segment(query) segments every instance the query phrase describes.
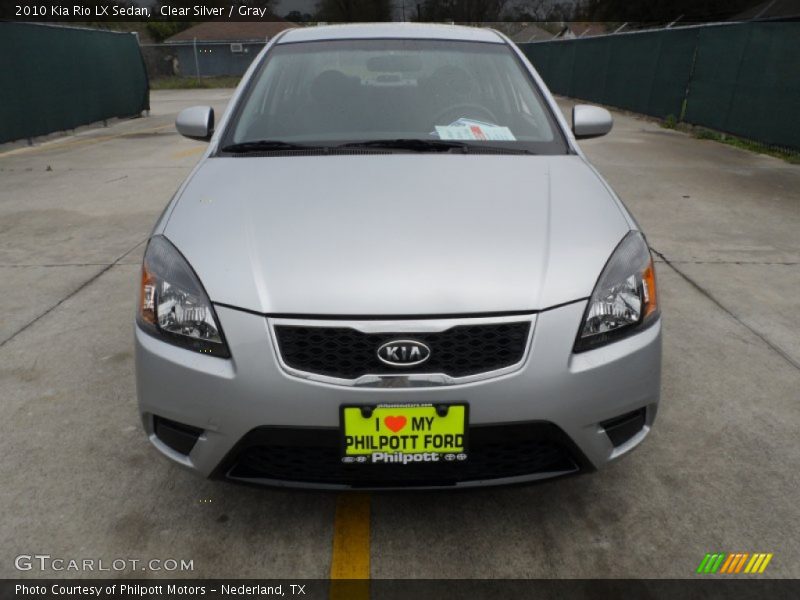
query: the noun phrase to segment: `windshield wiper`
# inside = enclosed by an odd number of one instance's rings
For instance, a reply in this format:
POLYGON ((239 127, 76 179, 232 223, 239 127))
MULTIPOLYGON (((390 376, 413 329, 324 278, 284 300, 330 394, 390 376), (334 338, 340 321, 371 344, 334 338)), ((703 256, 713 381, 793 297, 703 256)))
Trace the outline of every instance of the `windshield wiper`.
POLYGON ((446 152, 454 149, 463 150, 469 147, 467 143, 456 141, 428 140, 416 139, 386 139, 384 140, 372 140, 347 143, 336 146, 338 148, 360 148, 391 149, 408 150, 422 152, 446 152))
POLYGON ((311 145, 275 140, 259 140, 247 141, 228 145, 221 148, 221 152, 240 154, 279 151, 319 151, 327 153, 339 149, 359 148, 370 149, 408 150, 415 152, 445 152, 458 151, 464 153, 474 152, 484 154, 488 153, 509 154, 534 154, 529 150, 488 146, 483 144, 469 144, 463 141, 449 140, 429 140, 406 138, 398 139, 372 140, 345 143, 334 146, 311 145))
POLYGON ((232 144, 223 147, 220 151, 234 153, 249 153, 290 150, 325 150, 327 147, 301 144, 276 140, 256 140, 232 144))
POLYGON ((487 146, 482 143, 476 144, 470 144, 461 141, 447 140, 397 139, 387 139, 385 140, 373 140, 347 143, 336 146, 336 148, 361 148, 409 150, 419 152, 448 152, 456 150, 465 153, 473 151, 483 154, 489 153, 508 154, 535 154, 526 149, 487 146))

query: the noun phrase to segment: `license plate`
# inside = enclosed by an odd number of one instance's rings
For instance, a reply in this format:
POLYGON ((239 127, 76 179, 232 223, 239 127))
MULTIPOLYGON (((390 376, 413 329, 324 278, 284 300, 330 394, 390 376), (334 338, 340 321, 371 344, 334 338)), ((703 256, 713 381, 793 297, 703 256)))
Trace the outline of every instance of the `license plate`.
POLYGON ((343 448, 343 463, 397 464, 466 460, 467 405, 461 404, 439 405, 422 404, 418 405, 379 405, 375 407, 343 406, 341 410, 341 424, 343 448))

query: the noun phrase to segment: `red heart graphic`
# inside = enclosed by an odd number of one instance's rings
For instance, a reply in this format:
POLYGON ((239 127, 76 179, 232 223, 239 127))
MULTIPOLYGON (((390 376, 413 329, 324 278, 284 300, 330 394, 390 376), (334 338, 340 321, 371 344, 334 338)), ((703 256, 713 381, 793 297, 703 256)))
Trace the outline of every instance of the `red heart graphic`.
POLYGON ((384 418, 384 422, 387 428, 396 433, 405 427, 408 419, 404 416, 388 416, 384 418))

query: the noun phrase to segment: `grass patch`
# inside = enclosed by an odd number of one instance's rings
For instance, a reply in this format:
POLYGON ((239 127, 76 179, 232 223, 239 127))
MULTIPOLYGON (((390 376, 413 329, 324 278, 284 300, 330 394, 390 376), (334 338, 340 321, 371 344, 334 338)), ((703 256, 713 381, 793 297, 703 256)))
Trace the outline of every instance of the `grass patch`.
POLYGON ((687 133, 698 139, 715 141, 749 151, 779 158, 793 164, 800 164, 800 152, 787 149, 772 147, 760 143, 717 131, 677 121, 673 115, 668 115, 667 118, 659 121, 661 127, 680 131, 687 133))
POLYGON ((701 127, 692 127, 690 131, 691 135, 698 139, 710 140, 722 143, 749 151, 768 155, 779 158, 794 164, 800 164, 800 152, 794 152, 777 148, 770 147, 763 144, 701 127))
POLYGON ((194 77, 179 77, 175 76, 154 79, 150 81, 150 88, 153 90, 198 89, 233 88, 237 86, 241 77, 231 76, 205 77, 198 78, 194 77))

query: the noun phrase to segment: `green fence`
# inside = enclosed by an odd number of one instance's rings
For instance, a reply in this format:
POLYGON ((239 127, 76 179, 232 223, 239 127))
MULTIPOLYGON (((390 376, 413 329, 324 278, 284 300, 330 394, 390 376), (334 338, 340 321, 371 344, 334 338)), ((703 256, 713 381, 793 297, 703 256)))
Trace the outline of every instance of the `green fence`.
POLYGON ((137 115, 149 108, 149 87, 146 72, 137 41, 133 35, 95 30, 27 24, 0 22, 0 143, 70 129, 109 118, 137 115))
POLYGON ((796 117, 800 104, 800 22, 749 22, 626 33, 582 39, 561 40, 520 45, 553 92, 662 118, 672 117, 678 120, 715 129, 772 146, 800 151, 800 120, 796 117))

